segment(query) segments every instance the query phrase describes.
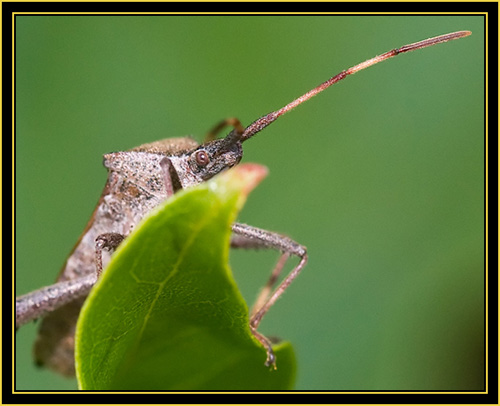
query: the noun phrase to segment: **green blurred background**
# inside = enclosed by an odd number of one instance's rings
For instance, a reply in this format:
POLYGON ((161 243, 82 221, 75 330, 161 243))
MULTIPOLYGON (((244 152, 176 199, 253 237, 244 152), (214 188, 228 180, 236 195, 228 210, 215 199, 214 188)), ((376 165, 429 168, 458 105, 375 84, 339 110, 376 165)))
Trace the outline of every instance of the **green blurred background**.
MULTIPOLYGON (((219 119, 236 116, 245 124, 281 106, 340 71, 390 49, 436 35, 459 30, 472 30, 471 37, 400 56, 352 76, 285 116, 246 144, 244 161, 266 163, 271 174, 251 196, 239 218, 242 222, 285 233, 308 247, 310 260, 305 270, 263 320, 261 332, 290 340, 295 346, 299 363, 296 390, 478 390, 484 387, 484 24, 481 16, 110 16, 17 16, 16 25, 16 293, 21 294, 53 282, 93 210, 106 179, 101 154, 126 149, 158 139, 192 134, 199 140, 219 119)), ((30 353, 37 326, 30 324, 16 334, 16 389, 76 389, 76 382, 33 367, 30 353)), ((251 303, 267 278, 278 255, 265 252, 231 252, 231 265, 245 298, 251 303)))

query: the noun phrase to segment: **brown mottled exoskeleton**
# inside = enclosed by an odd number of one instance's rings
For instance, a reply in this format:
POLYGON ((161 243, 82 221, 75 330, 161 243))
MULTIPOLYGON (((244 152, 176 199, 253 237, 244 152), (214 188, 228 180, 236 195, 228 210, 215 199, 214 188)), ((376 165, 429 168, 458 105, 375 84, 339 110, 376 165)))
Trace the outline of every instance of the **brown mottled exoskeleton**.
MULTIPOLYGON (((32 320, 43 317, 35 347, 35 357, 38 364, 47 366, 65 375, 74 376, 74 340, 75 326, 83 302, 102 271, 103 255, 109 255, 106 251, 116 248, 121 242, 148 212, 177 191, 203 182, 224 170, 238 164, 242 156, 242 143, 263 129, 282 115, 347 76, 399 54, 471 35, 469 31, 460 31, 431 38, 390 51, 345 70, 283 107, 260 118, 245 128, 235 119, 224 120, 209 133, 205 143, 200 145, 191 138, 174 138, 146 144, 125 152, 110 153, 104 156, 104 165, 109 171, 107 183, 90 220, 66 262, 55 284, 20 297, 16 299, 16 328, 32 320), (215 135, 227 125, 235 127, 224 139, 215 139, 215 135)), ((261 319, 308 262, 305 247, 284 236, 244 224, 233 224, 231 246, 239 248, 265 248, 274 249, 281 252, 281 256, 268 282, 260 294, 250 314, 250 330, 268 351, 265 365, 274 367, 276 360, 269 340, 257 331, 261 319), (273 290, 284 264, 291 255, 299 259, 298 263, 277 287, 273 290)))

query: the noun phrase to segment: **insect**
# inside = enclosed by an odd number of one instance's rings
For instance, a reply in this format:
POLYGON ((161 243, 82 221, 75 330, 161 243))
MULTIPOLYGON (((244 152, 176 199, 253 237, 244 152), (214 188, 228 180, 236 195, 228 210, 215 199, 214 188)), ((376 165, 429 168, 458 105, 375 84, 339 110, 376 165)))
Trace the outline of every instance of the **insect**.
MULTIPOLYGON (((145 144, 124 152, 116 152, 104 155, 104 165, 108 171, 108 177, 105 187, 89 222, 63 267, 56 283, 52 285, 16 298, 16 329, 32 320, 43 318, 35 344, 35 359, 38 364, 46 366, 64 375, 74 376, 74 333, 81 306, 103 269, 103 258, 116 248, 149 211, 181 189, 187 188, 205 181, 224 170, 237 165, 243 156, 242 144, 284 114, 346 77, 397 55, 470 35, 470 31, 459 31, 427 39, 392 50, 361 63, 339 73, 278 110, 261 117, 245 128, 236 118, 225 119, 210 131, 204 143, 200 145, 191 138, 173 138, 145 144), (227 126, 234 127, 225 138, 217 139, 217 134, 227 126)), ((264 347, 267 353, 265 365, 275 367, 276 360, 270 341, 257 330, 263 317, 305 266, 307 261, 307 252, 304 246, 283 235, 243 224, 233 224, 231 246, 237 248, 261 248, 277 250, 281 255, 275 268, 251 311, 249 323, 251 332, 264 347), (299 261, 278 285, 277 281, 286 261, 293 255, 299 261)))

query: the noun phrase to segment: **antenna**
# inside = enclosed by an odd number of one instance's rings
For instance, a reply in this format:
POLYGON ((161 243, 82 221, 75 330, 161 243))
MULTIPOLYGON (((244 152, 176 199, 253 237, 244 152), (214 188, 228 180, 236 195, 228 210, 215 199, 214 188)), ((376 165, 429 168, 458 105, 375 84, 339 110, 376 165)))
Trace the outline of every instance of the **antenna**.
POLYGON ((341 80, 355 73, 400 54, 424 48, 468 36, 472 33, 469 31, 459 31, 434 37, 397 48, 370 59, 341 72, 299 97, 280 109, 270 113, 258 119, 248 126, 241 135, 240 139, 241 143, 259 132, 273 122, 279 117, 284 114, 341 80))

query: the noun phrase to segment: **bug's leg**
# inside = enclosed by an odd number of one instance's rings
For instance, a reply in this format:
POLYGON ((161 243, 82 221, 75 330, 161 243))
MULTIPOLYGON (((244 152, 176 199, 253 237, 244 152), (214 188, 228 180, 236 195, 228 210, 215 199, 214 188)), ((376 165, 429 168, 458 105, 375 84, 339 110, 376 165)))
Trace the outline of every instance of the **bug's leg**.
POLYGON ((264 287, 261 290, 255 302, 252 307, 250 314, 250 319, 256 314, 258 310, 262 308, 271 294, 273 289, 280 274, 290 255, 290 254, 286 252, 281 254, 277 263, 274 268, 268 281, 264 287))
POLYGON ((123 240, 125 236, 115 233, 106 233, 99 235, 96 239, 96 273, 88 275, 78 278, 56 283, 21 296, 16 298, 16 329, 29 322, 37 319, 55 311, 56 310, 79 298, 87 295, 102 272, 102 249, 115 249, 123 240))
POLYGON ((257 331, 257 329, 262 319, 270 308, 283 293, 304 267, 307 261, 307 251, 305 247, 285 236, 279 234, 243 224, 236 223, 232 225, 233 237, 231 241, 231 246, 237 248, 263 248, 279 250, 282 254, 267 283, 261 292, 251 312, 250 319, 250 328, 253 334, 263 345, 267 351, 267 357, 265 365, 276 368, 276 358, 273 352, 271 342, 264 336, 257 331), (292 255, 299 257, 299 262, 277 287, 274 291, 273 288, 287 260, 292 255))
POLYGON ((221 121, 208 132, 205 137, 205 143, 214 140, 217 136, 224 128, 231 125, 238 134, 243 134, 244 128, 241 123, 237 118, 228 118, 221 121))
POLYGON ((46 315, 71 302, 80 297, 87 295, 97 280, 96 275, 88 275, 86 276, 61 282, 34 291, 16 298, 16 330, 23 325, 46 315))

